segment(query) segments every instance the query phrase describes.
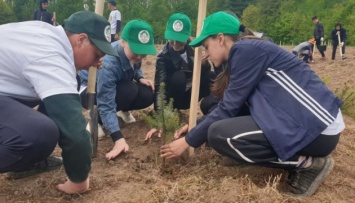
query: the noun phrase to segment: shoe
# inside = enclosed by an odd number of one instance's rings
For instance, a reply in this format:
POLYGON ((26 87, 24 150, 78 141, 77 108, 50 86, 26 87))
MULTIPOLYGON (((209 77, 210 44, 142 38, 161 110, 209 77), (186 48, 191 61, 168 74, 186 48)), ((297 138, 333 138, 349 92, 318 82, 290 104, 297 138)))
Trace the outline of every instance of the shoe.
POLYGON ((44 160, 37 163, 33 166, 25 169, 16 170, 8 172, 7 174, 7 178, 10 179, 18 179, 34 175, 36 174, 45 172, 60 168, 63 164, 62 157, 50 156, 44 160))
POLYGON ((121 118, 125 123, 131 123, 136 122, 136 120, 131 113, 127 111, 128 112, 122 111, 118 111, 117 114, 117 116, 121 118))
POLYGON ((334 166, 334 162, 332 158, 326 157, 313 157, 312 165, 307 168, 300 168, 290 172, 289 177, 288 183, 290 191, 293 195, 300 196, 310 196, 317 190, 319 186, 330 172, 334 166))
POLYGON ((343 55, 342 58, 342 59, 346 59, 347 57, 343 55))
MULTIPOLYGON (((102 126, 99 124, 98 125, 98 140, 100 140, 104 138, 106 134, 105 133, 103 130, 102 126)), ((90 133, 91 133, 90 128, 90 123, 88 123, 86 127, 86 130, 90 133)))

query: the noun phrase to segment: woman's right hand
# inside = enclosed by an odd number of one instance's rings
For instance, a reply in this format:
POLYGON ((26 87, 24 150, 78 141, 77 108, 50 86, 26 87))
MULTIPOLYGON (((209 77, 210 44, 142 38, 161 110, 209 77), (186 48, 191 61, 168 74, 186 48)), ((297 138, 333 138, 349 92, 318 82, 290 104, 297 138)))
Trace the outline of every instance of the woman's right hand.
POLYGON ((184 134, 188 132, 188 128, 189 128, 188 124, 187 124, 185 125, 176 131, 175 130, 174 137, 176 139, 177 139, 181 137, 183 133, 184 134))

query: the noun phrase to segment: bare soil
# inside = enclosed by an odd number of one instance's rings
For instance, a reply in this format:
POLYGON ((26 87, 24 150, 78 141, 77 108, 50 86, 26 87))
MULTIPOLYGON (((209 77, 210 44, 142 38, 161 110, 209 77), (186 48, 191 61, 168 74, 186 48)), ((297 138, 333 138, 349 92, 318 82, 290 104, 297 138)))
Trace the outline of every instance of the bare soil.
MULTIPOLYGON (((138 112, 133 112, 138 122, 121 126, 130 148, 129 152, 121 155, 112 161, 106 161, 104 155, 112 148, 112 142, 109 137, 99 141, 99 147, 98 156, 93 159, 92 165, 90 190, 86 193, 81 195, 69 195, 63 194, 55 189, 56 185, 65 181, 66 177, 64 169, 57 170, 34 176, 17 180, 8 180, 5 174, 0 174, 0 202, 355 202, 355 120, 345 115, 346 128, 341 136, 340 143, 332 154, 335 161, 335 167, 328 177, 313 196, 308 198, 297 198, 287 195, 283 188, 288 174, 280 170, 250 166, 223 166, 221 156, 208 147, 203 147, 195 152, 195 156, 189 159, 180 158, 166 163, 170 166, 163 174, 160 169, 161 160, 157 151, 162 144, 161 139, 155 138, 148 142, 144 142, 145 135, 150 129, 142 120, 138 112)), ((315 56, 315 63, 311 64, 312 69, 323 79, 328 81, 328 86, 333 90, 342 87, 347 80, 349 84, 355 85, 355 48, 347 47, 347 59, 340 61, 339 57, 334 61, 330 60, 330 49, 326 52, 327 60, 323 61, 317 52, 315 56)), ((155 57, 148 57, 144 60, 143 67, 145 77, 153 80, 155 69, 155 57)), ((61 149, 56 149, 55 153, 59 154, 61 149)), ((290 50, 290 46, 285 48, 290 50)))

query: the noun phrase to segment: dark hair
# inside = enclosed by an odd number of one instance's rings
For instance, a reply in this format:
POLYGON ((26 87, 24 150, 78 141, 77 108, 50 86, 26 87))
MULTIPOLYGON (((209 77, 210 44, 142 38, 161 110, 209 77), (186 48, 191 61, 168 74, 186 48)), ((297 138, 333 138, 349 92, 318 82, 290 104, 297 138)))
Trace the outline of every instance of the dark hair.
POLYGON ((342 25, 340 22, 339 23, 338 21, 335 25, 335 27, 340 26, 341 29, 342 25))
POLYGON ((108 0, 108 4, 109 3, 114 6, 118 5, 117 4, 115 0, 108 0))
MULTIPOLYGON (((223 70, 216 78, 213 82, 212 86, 211 87, 211 93, 218 98, 222 98, 224 94, 224 92, 227 88, 229 83, 229 78, 230 74, 228 68, 227 63, 223 63, 221 68, 223 68, 223 70)), ((248 39, 264 40, 264 39, 254 36, 253 32, 247 28, 243 27, 245 28, 243 34, 241 35, 236 35, 226 34, 224 35, 228 37, 234 42, 239 40, 248 39)), ((218 36, 216 35, 212 35, 211 38, 215 39, 218 36)))
POLYGON ((312 21, 319 18, 317 16, 316 17, 315 15, 313 18, 312 16, 312 21))
POLYGON ((48 0, 41 0, 41 4, 46 3, 48 4, 48 0))

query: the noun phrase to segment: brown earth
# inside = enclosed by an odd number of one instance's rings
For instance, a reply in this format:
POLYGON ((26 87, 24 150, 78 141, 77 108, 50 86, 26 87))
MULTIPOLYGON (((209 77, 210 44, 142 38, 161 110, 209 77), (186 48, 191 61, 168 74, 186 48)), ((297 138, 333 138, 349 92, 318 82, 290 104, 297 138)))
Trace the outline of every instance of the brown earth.
MULTIPOLYGON (((158 138, 154 138, 149 142, 143 142, 145 135, 149 128, 142 120, 137 112, 133 112, 139 122, 124 125, 122 130, 130 147, 130 151, 109 162, 105 160, 104 155, 112 148, 112 142, 109 138, 99 141, 99 149, 97 158, 93 158, 90 189, 87 193, 80 195, 65 195, 55 189, 56 184, 64 182, 66 178, 64 168, 54 171, 18 180, 8 180, 4 174, 0 176, 0 202, 355 202, 355 120, 345 115, 346 128, 341 137, 340 142, 332 156, 335 160, 335 167, 329 176, 312 197, 306 198, 297 198, 286 195, 283 190, 287 173, 277 170, 259 167, 228 167, 221 164, 221 156, 208 148, 197 149, 195 156, 190 159, 180 159, 167 162, 169 166, 166 173, 161 173, 160 168, 161 161, 158 155, 158 150, 162 143, 158 138)), ((349 47, 347 51, 347 59, 343 61, 338 60, 330 61, 330 50, 326 52, 328 59, 322 62, 318 53, 316 53, 315 63, 310 66, 321 78, 328 81, 328 86, 333 90, 342 87, 346 80, 354 86, 355 70, 355 48, 349 47)), ((154 74, 155 57, 147 57, 144 61, 143 69, 147 78, 153 79, 154 74)), ((56 153, 61 152, 57 148, 56 153)))

